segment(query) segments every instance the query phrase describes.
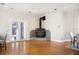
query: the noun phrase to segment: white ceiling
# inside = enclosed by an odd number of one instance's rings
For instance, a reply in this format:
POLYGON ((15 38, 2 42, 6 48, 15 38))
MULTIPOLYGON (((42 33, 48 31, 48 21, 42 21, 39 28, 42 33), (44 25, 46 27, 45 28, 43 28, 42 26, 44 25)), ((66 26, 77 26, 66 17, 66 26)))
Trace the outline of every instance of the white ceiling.
POLYGON ((3 5, 0 4, 0 9, 5 10, 12 11, 16 12, 14 11, 19 12, 27 13, 36 14, 43 14, 52 12, 57 11, 61 11, 59 10, 64 11, 65 11, 78 8, 79 4, 77 3, 6 3, 3 5), (55 11, 55 9, 56 9, 56 10, 55 11))

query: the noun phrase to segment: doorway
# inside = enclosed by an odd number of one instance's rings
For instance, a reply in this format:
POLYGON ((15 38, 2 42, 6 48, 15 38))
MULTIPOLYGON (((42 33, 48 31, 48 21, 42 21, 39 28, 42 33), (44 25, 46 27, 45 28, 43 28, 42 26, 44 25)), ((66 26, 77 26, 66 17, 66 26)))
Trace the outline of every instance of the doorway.
POLYGON ((25 25, 24 27, 24 22, 20 22, 14 21, 16 22, 12 22, 12 41, 14 41, 23 40, 24 38, 24 32, 25 28, 24 30, 25 25))

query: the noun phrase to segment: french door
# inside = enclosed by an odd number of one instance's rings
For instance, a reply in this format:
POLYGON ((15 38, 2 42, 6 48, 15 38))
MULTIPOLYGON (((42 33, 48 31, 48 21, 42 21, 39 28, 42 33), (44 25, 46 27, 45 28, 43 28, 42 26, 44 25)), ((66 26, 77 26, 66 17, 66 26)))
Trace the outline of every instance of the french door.
POLYGON ((24 39, 24 22, 18 22, 16 21, 12 23, 12 41, 15 41, 24 39))

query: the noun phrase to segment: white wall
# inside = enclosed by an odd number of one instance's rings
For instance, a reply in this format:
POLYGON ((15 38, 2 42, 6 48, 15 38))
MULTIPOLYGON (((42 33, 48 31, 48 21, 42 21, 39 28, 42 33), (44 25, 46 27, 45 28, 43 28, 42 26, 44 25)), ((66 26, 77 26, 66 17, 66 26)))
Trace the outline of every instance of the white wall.
POLYGON ((79 15, 79 11, 77 10, 73 10, 65 12, 65 27, 66 25, 65 30, 65 35, 66 39, 69 39, 69 32, 73 32, 74 35, 78 33, 79 33, 79 28, 78 30, 79 24, 79 20, 78 22, 79 18, 78 20, 79 15))
POLYGON ((64 23, 65 25, 64 18, 64 13, 62 12, 56 12, 52 13, 44 15, 45 17, 46 15, 46 20, 44 22, 44 26, 42 26, 51 32, 51 40, 59 41, 63 41, 64 39, 64 26, 65 28, 64 23))
MULTIPOLYGON (((60 11, 50 13, 48 14, 44 14, 45 17, 46 15, 46 20, 44 22, 44 26, 42 26, 51 32, 51 40, 60 41, 64 41, 62 40, 67 39, 67 36, 69 32, 78 33, 79 33, 79 11, 78 10, 76 11, 70 11, 63 13, 65 12, 58 12, 60 11)), ((25 35, 27 36, 27 39, 29 39, 31 29, 32 30, 34 30, 38 27, 39 23, 39 16, 27 14, 20 13, 16 12, 8 11, 2 11, 1 9, 0 14, 0 32, 5 32, 9 34, 10 36, 11 32, 11 29, 8 27, 10 27, 9 23, 10 24, 9 22, 14 19, 17 19, 18 21, 22 21, 21 20, 25 22, 26 24, 27 22, 26 27, 28 27, 28 30, 27 29, 26 34, 27 32, 29 33, 25 35)))
POLYGON ((46 16, 46 21, 43 22, 45 22, 43 27, 44 27, 49 30, 50 30, 51 34, 51 40, 59 41, 63 41, 68 39, 69 40, 70 40, 69 33, 69 32, 73 32, 74 35, 78 33, 79 33, 79 11, 77 10, 72 10, 68 11, 64 12, 65 11, 61 12, 60 11, 53 13, 48 14, 44 15, 46 16))
MULTIPOLYGON (((39 25, 39 17, 35 15, 31 15, 20 13, 9 11, 7 11, 3 12, 5 11, 2 12, 1 10, 0 15, 0 28, 1 26, 3 30, 4 28, 4 31, 8 33, 10 36, 11 34, 11 29, 8 27, 10 27, 9 22, 14 19, 17 19, 19 21, 24 20, 22 21, 29 23, 27 24, 28 28, 28 31, 25 32, 28 32, 28 40, 29 38, 30 32, 31 30, 35 30, 35 27, 36 29, 39 25)), ((44 22, 44 26, 42 26, 51 32, 51 40, 63 41, 64 39, 64 26, 65 28, 64 23, 64 14, 61 12, 57 12, 53 13, 43 15, 46 16, 46 20, 44 22)))
MULTIPOLYGON (((4 32, 8 34, 10 37, 11 33, 11 30, 10 25, 11 27, 10 22, 13 20, 17 20, 18 22, 22 20, 22 21, 26 23, 26 27, 28 29, 24 32, 26 32, 26 36, 27 38, 25 39, 29 39, 30 31, 36 28, 37 28, 37 22, 36 24, 37 18, 37 16, 35 15, 25 14, 11 11, 0 11, 0 32, 4 32), (28 36, 27 34, 28 32, 28 36)), ((10 38, 9 40, 11 40, 10 38)))

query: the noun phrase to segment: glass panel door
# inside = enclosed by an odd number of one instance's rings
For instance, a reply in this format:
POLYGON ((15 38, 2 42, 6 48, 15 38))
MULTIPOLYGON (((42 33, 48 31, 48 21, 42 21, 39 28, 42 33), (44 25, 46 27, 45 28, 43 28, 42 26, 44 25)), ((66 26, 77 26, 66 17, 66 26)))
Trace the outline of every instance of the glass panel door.
POLYGON ((17 34, 18 26, 18 22, 13 22, 12 25, 12 41, 18 40, 17 39, 17 34))
POLYGON ((25 23, 21 22, 21 39, 24 39, 24 24, 25 23))

